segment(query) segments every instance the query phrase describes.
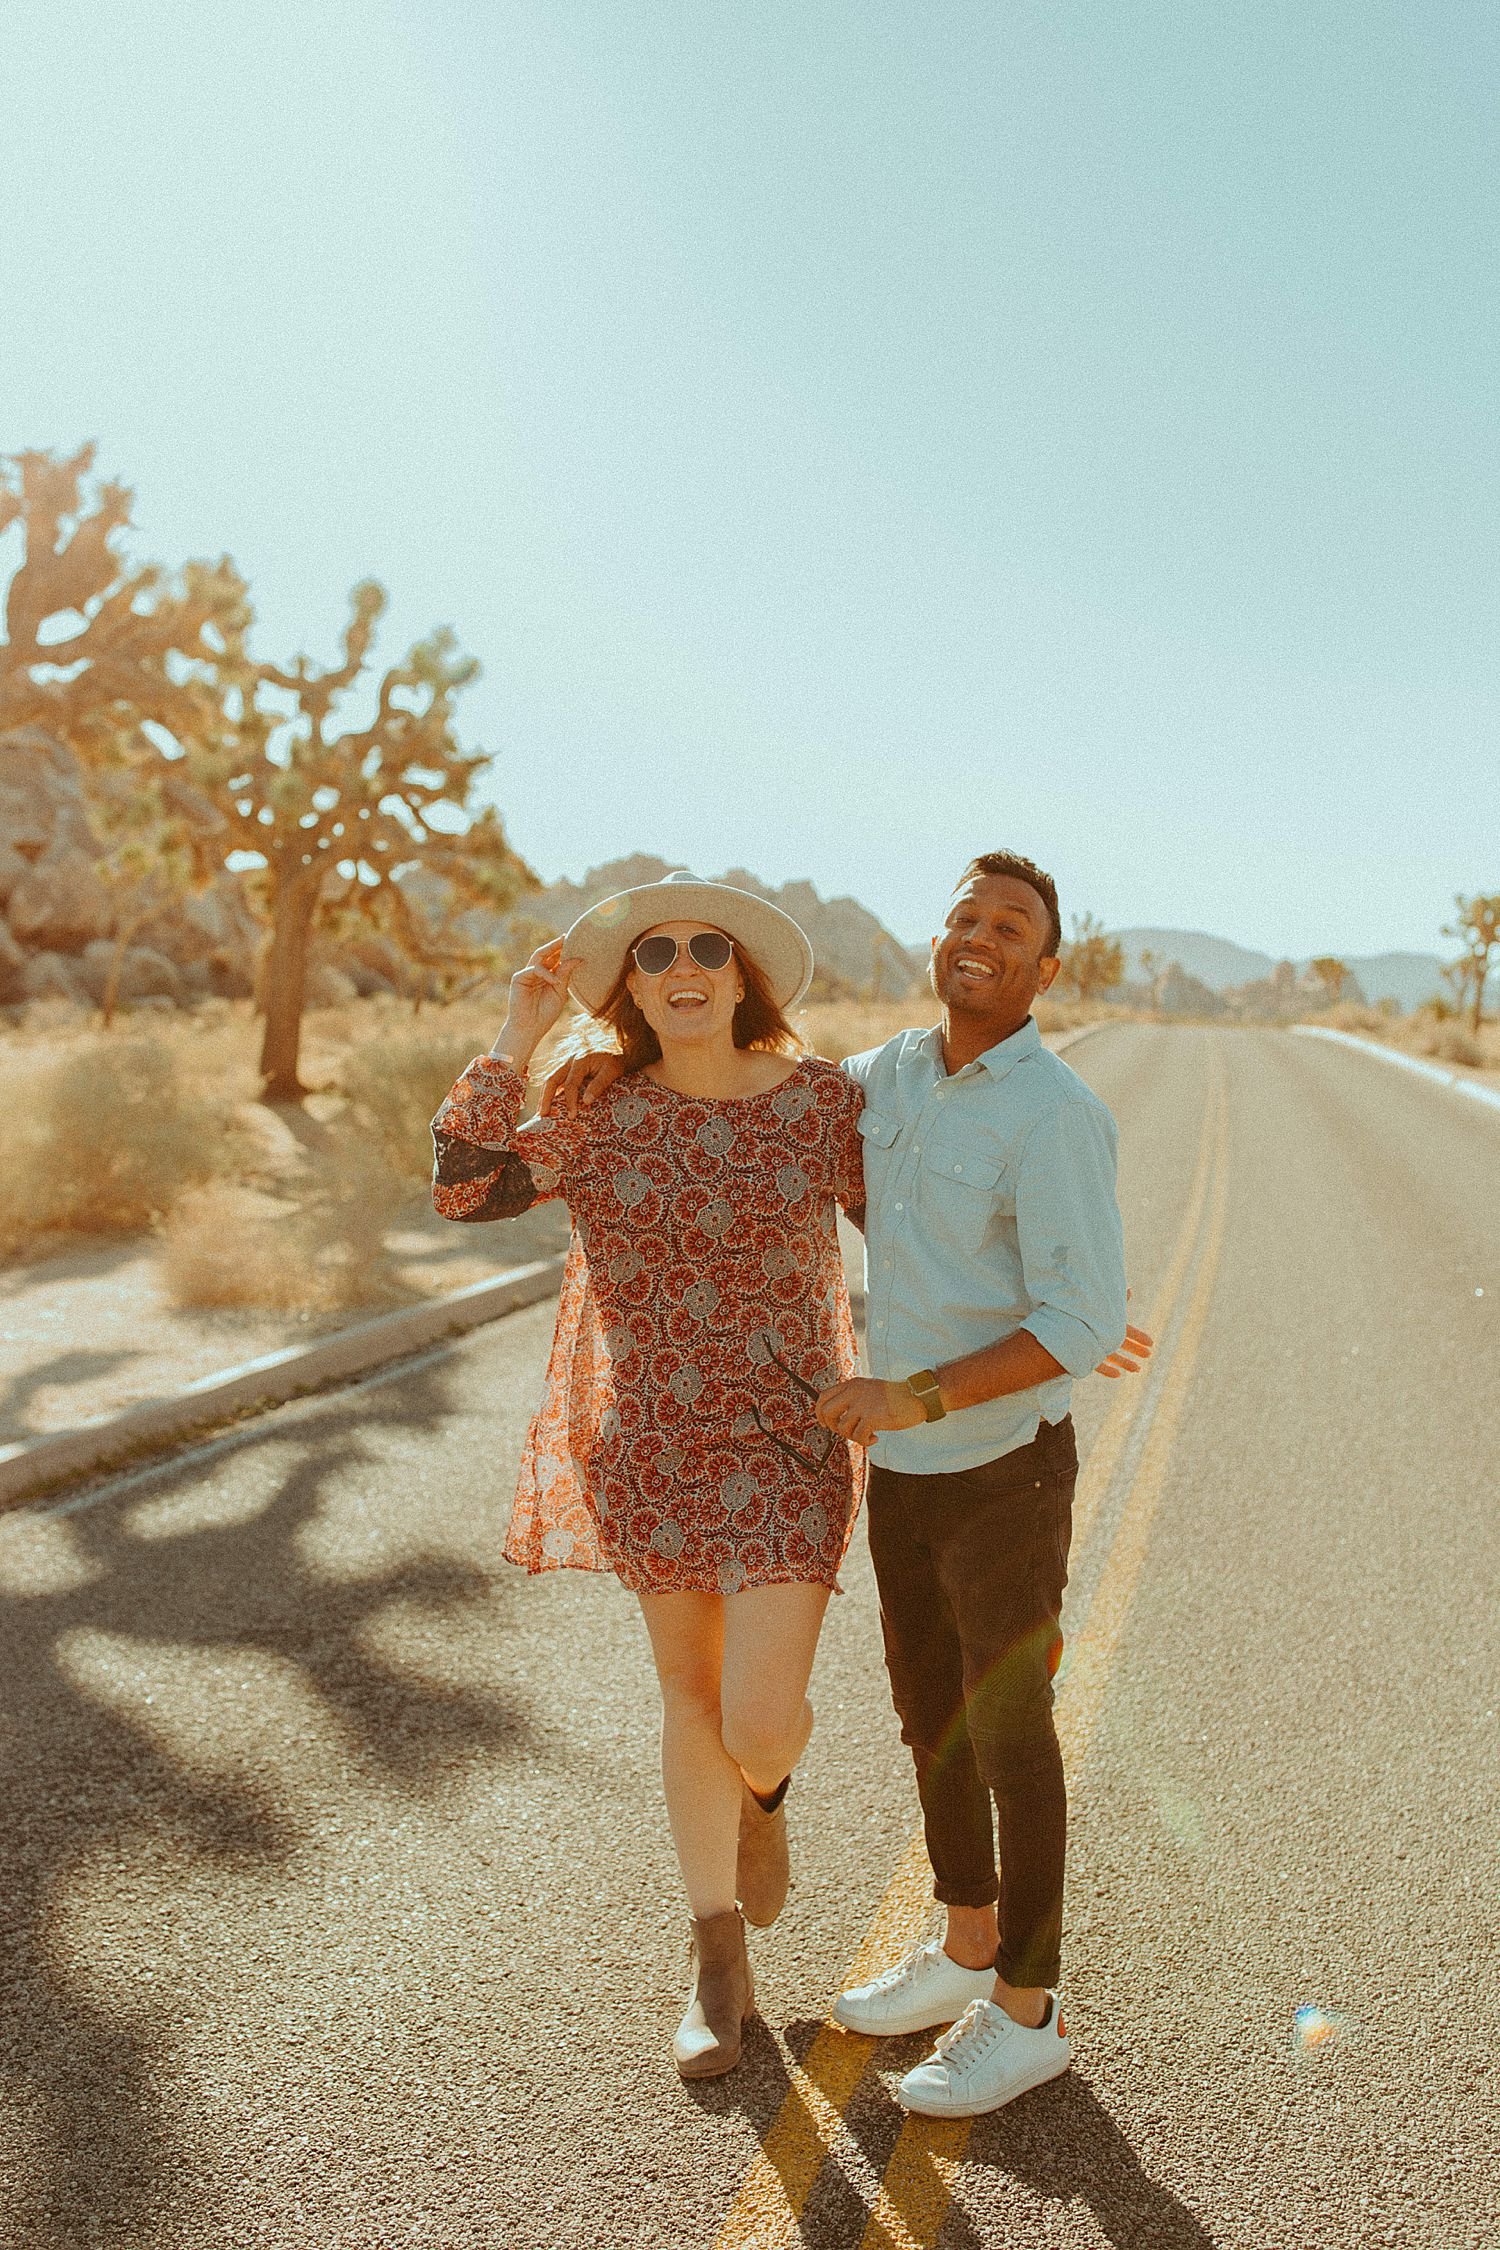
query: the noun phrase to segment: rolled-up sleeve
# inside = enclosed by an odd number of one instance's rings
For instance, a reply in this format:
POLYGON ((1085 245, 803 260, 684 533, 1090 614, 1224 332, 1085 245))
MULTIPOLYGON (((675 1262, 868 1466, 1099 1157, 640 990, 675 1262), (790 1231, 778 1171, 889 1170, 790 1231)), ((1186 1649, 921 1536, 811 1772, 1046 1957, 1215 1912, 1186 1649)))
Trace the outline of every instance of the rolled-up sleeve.
POLYGON ((1031 1309, 1021 1323, 1072 1377, 1084 1377, 1122 1344, 1126 1326, 1126 1288, 1122 1226, 1116 1196, 1117 1135, 1113 1119, 1101 1105, 1077 1100, 1065 1103, 1033 1129, 1022 1152, 1017 1175, 1016 1218, 1024 1285, 1031 1309))

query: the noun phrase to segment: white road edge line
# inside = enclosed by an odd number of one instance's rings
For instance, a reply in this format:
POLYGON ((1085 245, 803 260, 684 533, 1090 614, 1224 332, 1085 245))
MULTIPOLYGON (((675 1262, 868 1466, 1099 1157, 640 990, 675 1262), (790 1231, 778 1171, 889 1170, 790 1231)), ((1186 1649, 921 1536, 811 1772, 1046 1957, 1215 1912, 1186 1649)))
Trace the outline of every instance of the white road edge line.
POLYGON ((1500 1089, 1480 1084, 1462 1075, 1384 1044, 1328 1027, 1298 1024, 1289 1027, 1295 1034, 1332 1041, 1374 1056, 1396 1066, 1415 1073, 1500 1111, 1500 1089))

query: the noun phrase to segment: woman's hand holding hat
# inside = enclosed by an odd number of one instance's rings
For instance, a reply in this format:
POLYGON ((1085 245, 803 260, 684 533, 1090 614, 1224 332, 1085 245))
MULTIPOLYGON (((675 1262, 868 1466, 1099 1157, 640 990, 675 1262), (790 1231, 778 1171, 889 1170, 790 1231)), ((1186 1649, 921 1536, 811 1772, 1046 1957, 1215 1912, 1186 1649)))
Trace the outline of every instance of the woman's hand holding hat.
POLYGON ((564 939, 556 938, 539 947, 524 966, 511 977, 509 989, 509 1014, 491 1052, 507 1059, 519 1070, 524 1070, 537 1045, 556 1024, 567 1001, 569 984, 577 959, 563 956, 564 939))

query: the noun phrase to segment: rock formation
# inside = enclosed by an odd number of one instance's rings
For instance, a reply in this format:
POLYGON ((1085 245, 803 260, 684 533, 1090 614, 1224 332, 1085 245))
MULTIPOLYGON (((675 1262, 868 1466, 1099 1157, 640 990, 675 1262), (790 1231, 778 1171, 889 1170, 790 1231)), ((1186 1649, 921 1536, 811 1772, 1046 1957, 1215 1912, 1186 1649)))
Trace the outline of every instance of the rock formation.
MULTIPOLYGON (((99 1004, 114 955, 117 905, 99 874, 101 847, 90 821, 83 770, 72 752, 39 728, 25 728, 0 736, 0 1007, 59 998, 85 1008, 99 1004)), ((207 995, 240 996, 251 992, 261 929, 236 878, 224 873, 202 891, 186 894, 138 928, 122 957, 121 1000, 185 1004, 207 995)))
MULTIPOLYGON (((811 998, 907 999, 920 989, 925 971, 869 911, 852 898, 821 899, 811 883, 800 881, 773 888, 741 868, 715 878, 755 893, 787 911, 807 933, 818 963, 811 998)), ((519 960, 546 937, 560 933, 593 904, 621 890, 660 880, 672 871, 672 863, 649 854, 634 854, 591 869, 580 882, 562 881, 529 895, 506 917, 472 911, 459 917, 456 926, 468 942, 494 947, 509 960, 519 960)), ((435 919, 442 913, 441 887, 431 877, 417 876, 408 885, 409 896, 435 919)))

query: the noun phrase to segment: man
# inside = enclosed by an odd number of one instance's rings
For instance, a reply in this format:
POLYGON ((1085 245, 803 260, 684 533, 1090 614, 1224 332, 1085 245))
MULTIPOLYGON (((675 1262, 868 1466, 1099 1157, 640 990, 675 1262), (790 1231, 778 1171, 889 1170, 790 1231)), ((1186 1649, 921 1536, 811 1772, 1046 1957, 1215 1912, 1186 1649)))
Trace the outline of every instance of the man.
POLYGON ((994 2109, 1067 2068, 1070 2050, 1057 2004, 1066 1828, 1066 1791, 1051 1709, 1077 1461, 1069 1410, 1071 1381, 1114 1356, 1127 1334, 1122 1235, 1115 1195, 1116 1130, 1107 1108, 1042 1042, 1029 1010, 1061 968, 1056 885, 1028 859, 1001 851, 976 858, 960 880, 929 967, 943 1021, 844 1064, 864 1088, 868 1360, 873 1374, 825 1391, 817 1411, 829 1429, 873 1449, 867 1514, 893 1698, 913 1757, 945 1935, 834 2004, 838 2022, 878 2037, 955 2024, 897 2090, 903 2106, 926 2114, 965 2117, 994 2109), (998 1815, 998 1868, 990 1798, 998 1815))

